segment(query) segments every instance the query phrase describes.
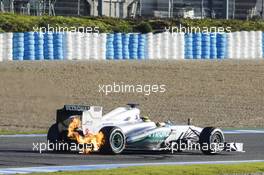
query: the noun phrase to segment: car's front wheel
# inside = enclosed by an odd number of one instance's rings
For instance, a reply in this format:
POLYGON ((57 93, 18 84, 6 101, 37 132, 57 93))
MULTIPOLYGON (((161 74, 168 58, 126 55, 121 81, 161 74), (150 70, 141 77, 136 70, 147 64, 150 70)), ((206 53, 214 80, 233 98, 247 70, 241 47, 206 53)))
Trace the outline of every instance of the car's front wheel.
POLYGON ((111 154, 121 154, 125 148, 125 136, 121 129, 117 127, 105 127, 101 129, 100 132, 102 132, 104 136, 104 143, 101 148, 100 150, 102 153, 111 154))
POLYGON ((201 151, 205 154, 217 154, 221 152, 224 148, 224 143, 225 141, 223 133, 220 129, 212 127, 205 127, 200 134, 199 138, 200 148, 201 146, 201 151))

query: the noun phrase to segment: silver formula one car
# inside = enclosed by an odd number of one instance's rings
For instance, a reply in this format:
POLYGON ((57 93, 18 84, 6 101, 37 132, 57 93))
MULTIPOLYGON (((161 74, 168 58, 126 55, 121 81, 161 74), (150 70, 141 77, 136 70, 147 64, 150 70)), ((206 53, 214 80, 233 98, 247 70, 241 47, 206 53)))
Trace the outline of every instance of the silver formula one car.
POLYGON ((71 143, 73 142, 91 144, 91 151, 97 151, 109 154, 119 154, 127 150, 137 151, 138 150, 168 151, 172 152, 179 151, 183 151, 188 148, 194 150, 198 149, 205 154, 217 154, 223 151, 243 151, 243 143, 226 143, 223 132, 218 128, 210 127, 202 128, 191 125, 175 125, 170 122, 158 123, 153 122, 146 117, 141 116, 140 111, 135 104, 128 104, 128 107, 119 107, 104 115, 102 113, 102 107, 98 106, 66 105, 61 109, 57 110, 56 123, 51 126, 48 132, 47 138, 50 143, 71 143), (103 140, 97 146, 97 137, 96 133, 101 133, 103 140), (72 124, 75 119, 75 125, 72 124))

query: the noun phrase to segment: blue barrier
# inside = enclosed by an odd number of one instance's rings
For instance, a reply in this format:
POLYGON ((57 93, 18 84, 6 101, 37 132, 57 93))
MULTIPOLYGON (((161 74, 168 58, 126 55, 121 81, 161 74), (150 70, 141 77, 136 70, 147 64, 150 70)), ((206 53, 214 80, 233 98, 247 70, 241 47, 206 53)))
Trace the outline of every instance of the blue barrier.
POLYGON ((194 33, 193 36, 193 58, 196 59, 200 59, 202 56, 202 37, 201 33, 194 33))
POLYGON ((27 32, 25 33, 24 34, 24 60, 34 60, 35 58, 35 41, 34 32, 27 32))
POLYGON ((114 47, 114 59, 117 59, 118 60, 123 58, 123 54, 122 43, 122 34, 120 33, 115 33, 114 36, 114 43, 113 41, 114 47))
POLYGON ((24 33, 14 33, 13 36, 13 60, 21 60, 19 61, 23 60, 24 56, 24 33))
POLYGON ((114 40, 114 36, 113 34, 109 34, 107 35, 106 50, 106 59, 112 60, 113 58, 114 60, 114 43, 113 45, 114 40))
POLYGON ((131 34, 130 36, 129 47, 129 51, 130 59, 137 59, 138 57, 138 34, 131 34))
POLYGON ((54 59, 54 55, 53 42, 53 33, 49 32, 48 32, 44 34, 44 59, 47 60, 52 60, 54 59))
POLYGON ((192 59, 193 57, 193 35, 190 33, 186 33, 185 36, 185 58, 188 59, 192 59))
POLYGON ((34 34, 35 36, 35 60, 44 60, 44 33, 36 33, 34 34))
POLYGON ((226 50, 227 42, 226 33, 218 33, 217 36, 217 58, 220 59, 224 59, 226 56, 226 52, 227 54, 226 50))
POLYGON ((209 59, 210 57, 210 45, 211 47, 210 38, 210 34, 206 33, 203 33, 202 36, 202 56, 201 54, 202 59, 209 59))
POLYGON ((123 34, 122 37, 123 51, 123 59, 129 59, 130 58, 129 53, 129 44, 130 34, 123 34))
POLYGON ((53 45, 54 59, 57 60, 63 60, 63 33, 54 33, 53 36, 53 45))
MULTIPOLYGON (((26 32, 24 33, 13 33, 12 52, 13 61, 14 60, 64 60, 65 49, 67 49, 64 37, 64 33, 50 33, 26 32)), ((148 43, 146 35, 134 33, 129 34, 123 33, 116 33, 114 34, 107 34, 106 40, 100 48, 106 48, 103 52, 108 60, 135 59, 147 59, 146 56, 150 53, 146 52, 146 46, 155 49, 155 46, 160 47, 156 49, 161 49, 163 41, 154 40, 161 43, 148 43)), ((228 57, 227 48, 228 42, 226 33, 186 33, 184 36, 184 49, 182 46, 180 52, 184 51, 184 59, 223 59, 228 57)), ((264 31, 258 38, 262 37, 262 46, 258 44, 258 55, 263 54, 262 57, 264 57, 264 31), (262 48, 262 54, 260 48, 262 48)), ((163 55, 165 53, 161 53, 161 58, 163 55)), ((174 40, 172 42, 180 42, 174 40)), ((255 43, 252 47, 256 47, 255 43)))
POLYGON ((146 39, 146 35, 145 34, 141 34, 139 35, 138 46, 138 59, 145 59, 145 49, 146 39))
POLYGON ((214 59, 217 58, 217 44, 216 46, 217 42, 217 34, 215 33, 211 33, 210 36, 210 59, 214 59))
POLYGON ((262 55, 263 53, 262 58, 264 58, 264 32, 262 32, 262 55))

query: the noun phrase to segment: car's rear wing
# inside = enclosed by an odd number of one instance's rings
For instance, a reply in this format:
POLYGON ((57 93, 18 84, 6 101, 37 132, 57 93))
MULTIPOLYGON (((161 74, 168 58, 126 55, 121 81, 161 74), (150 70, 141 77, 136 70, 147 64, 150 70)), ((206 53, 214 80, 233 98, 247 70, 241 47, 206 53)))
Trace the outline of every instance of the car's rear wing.
MULTIPOLYGON (((102 116, 102 107, 98 106, 94 106, 78 105, 63 105, 65 106, 61 109, 59 109, 57 110, 56 121, 58 124, 60 132, 61 131, 67 130, 71 121, 71 117, 76 116, 80 116, 82 121, 83 125, 87 125, 87 122, 90 121, 93 123, 97 123, 95 121, 101 120, 102 116)), ((90 126, 89 123, 88 126, 90 126)))
POLYGON ((90 106, 80 105, 64 105, 64 109, 67 111, 86 111, 90 110, 90 106))
POLYGON ((63 105, 65 106, 61 109, 58 109, 57 112, 56 118, 56 122, 63 122, 71 117, 71 116, 76 115, 82 115, 83 111, 87 111, 90 110, 90 106, 80 105, 63 105))

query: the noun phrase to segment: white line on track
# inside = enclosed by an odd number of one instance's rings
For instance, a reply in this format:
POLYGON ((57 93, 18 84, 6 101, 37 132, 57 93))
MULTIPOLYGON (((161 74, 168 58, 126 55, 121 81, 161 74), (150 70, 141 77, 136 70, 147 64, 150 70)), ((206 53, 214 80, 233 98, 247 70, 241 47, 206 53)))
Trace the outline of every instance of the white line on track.
POLYGON ((12 135, 0 135, 0 138, 18 138, 33 137, 45 137, 48 135, 46 134, 16 134, 12 135))
POLYGON ((52 166, 34 167, 14 168, 0 168, 0 174, 23 174, 34 173, 39 172, 37 173, 44 172, 49 172, 68 171, 72 171, 99 170, 106 169, 121 168, 139 166, 151 166, 172 165, 187 165, 208 164, 228 164, 249 163, 253 163, 264 162, 264 160, 239 160, 237 161, 207 161, 187 162, 170 162, 150 163, 141 163, 121 164, 109 164, 89 165, 83 165, 63 166, 52 166))
POLYGON ((264 130, 262 129, 260 130, 224 130, 224 134, 264 134, 264 130))

